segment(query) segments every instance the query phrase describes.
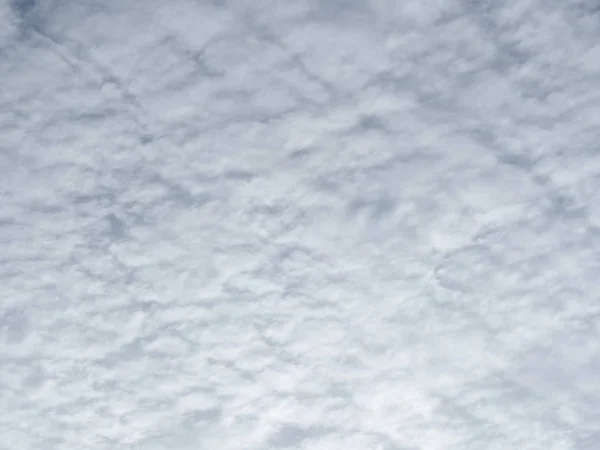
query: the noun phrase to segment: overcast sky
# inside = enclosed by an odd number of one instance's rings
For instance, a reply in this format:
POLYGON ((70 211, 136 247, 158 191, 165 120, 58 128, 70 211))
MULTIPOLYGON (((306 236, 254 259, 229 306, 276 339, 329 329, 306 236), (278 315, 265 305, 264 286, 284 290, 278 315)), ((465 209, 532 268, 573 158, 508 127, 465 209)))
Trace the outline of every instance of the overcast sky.
POLYGON ((595 0, 282 0, 0 0, 0 450, 599 450, 600 437, 600 11, 595 0))

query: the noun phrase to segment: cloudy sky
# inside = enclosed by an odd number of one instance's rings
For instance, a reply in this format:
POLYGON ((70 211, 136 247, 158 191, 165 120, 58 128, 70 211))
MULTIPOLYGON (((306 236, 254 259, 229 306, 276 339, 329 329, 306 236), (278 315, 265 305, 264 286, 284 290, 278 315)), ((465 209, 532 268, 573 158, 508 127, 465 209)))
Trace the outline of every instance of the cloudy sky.
POLYGON ((0 448, 10 450, 508 450, 597 450, 600 445, 600 12, 595 0, 303 0, 283 2, 260 0, 0 0, 0 448))

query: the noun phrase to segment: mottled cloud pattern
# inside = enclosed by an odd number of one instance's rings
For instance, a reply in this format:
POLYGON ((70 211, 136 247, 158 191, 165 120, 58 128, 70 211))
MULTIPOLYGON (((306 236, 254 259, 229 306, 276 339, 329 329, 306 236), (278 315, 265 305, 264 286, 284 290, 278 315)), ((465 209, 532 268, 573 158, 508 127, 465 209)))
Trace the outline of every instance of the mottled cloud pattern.
POLYGON ((185 450, 366 449, 389 450, 595 450, 600 445, 600 10, 584 0, 440 1, 237 1, 3 0, 0 13, 0 447, 13 450, 185 450))

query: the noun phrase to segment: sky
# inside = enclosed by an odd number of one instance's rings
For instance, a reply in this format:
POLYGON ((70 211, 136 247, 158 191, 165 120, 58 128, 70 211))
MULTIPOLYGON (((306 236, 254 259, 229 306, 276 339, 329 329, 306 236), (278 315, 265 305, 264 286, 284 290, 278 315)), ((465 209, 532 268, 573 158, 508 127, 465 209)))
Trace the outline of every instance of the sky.
POLYGON ((15 450, 598 450, 600 441, 600 9, 593 0, 347 0, 248 1, 222 0, 0 0, 0 449, 15 450))

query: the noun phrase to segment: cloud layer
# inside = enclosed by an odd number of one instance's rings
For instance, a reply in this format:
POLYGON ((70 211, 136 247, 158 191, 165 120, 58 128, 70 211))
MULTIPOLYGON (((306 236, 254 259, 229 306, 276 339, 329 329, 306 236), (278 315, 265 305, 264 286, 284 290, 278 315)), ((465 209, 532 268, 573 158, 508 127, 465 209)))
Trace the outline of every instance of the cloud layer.
POLYGON ((600 14, 582 1, 521 0, 506 2, 445 1, 285 2, 15 0, 0 4, 0 430, 2 444, 11 449, 321 449, 438 450, 503 449, 590 450, 600 446, 600 305, 597 279, 600 272, 600 45, 600 14))

